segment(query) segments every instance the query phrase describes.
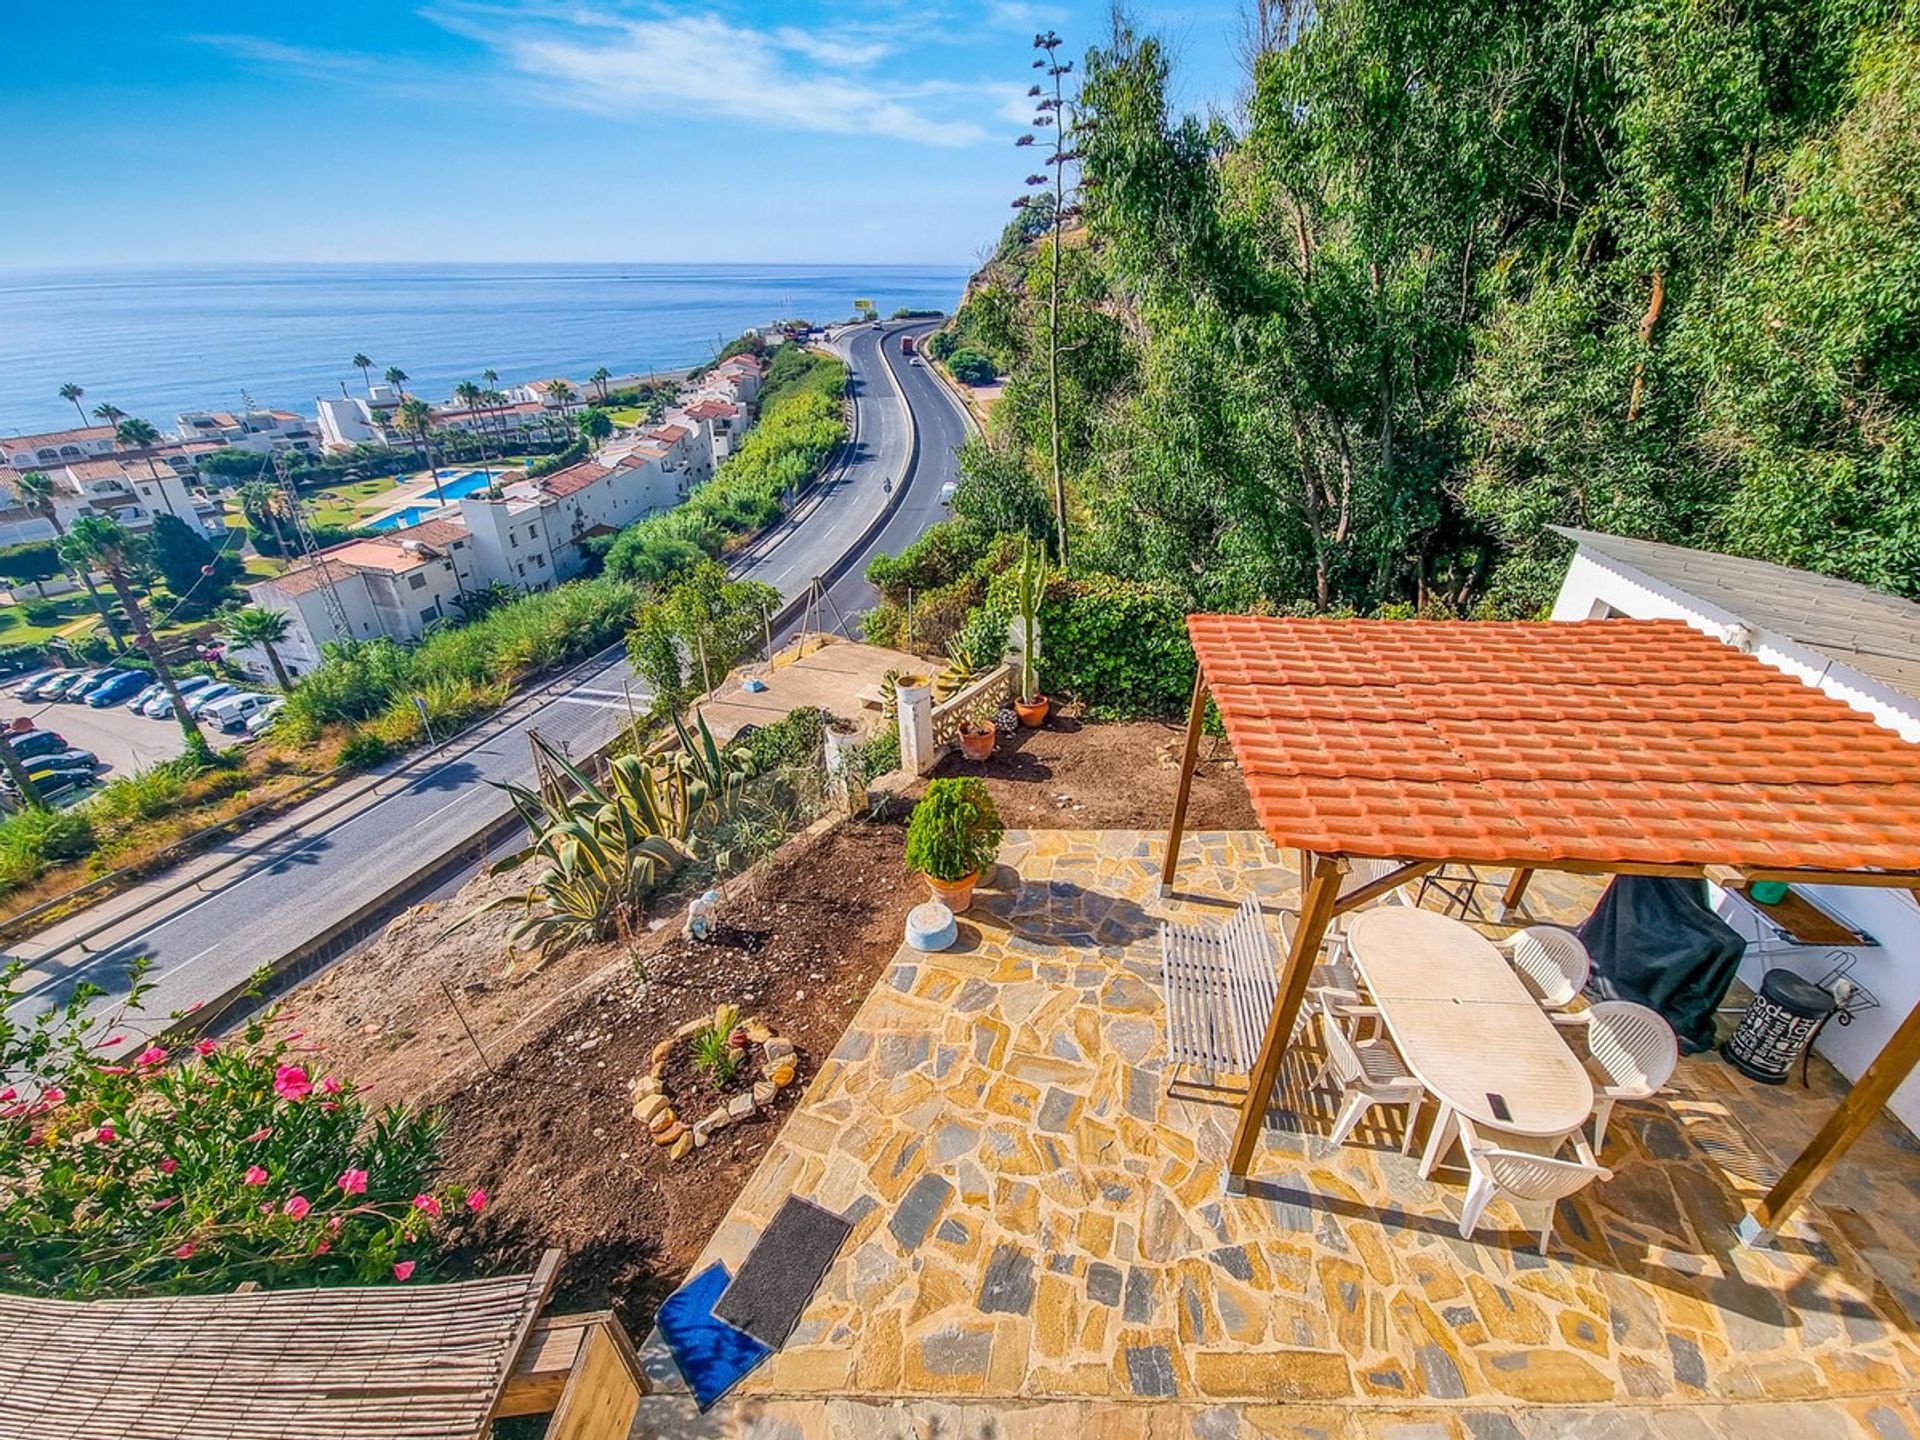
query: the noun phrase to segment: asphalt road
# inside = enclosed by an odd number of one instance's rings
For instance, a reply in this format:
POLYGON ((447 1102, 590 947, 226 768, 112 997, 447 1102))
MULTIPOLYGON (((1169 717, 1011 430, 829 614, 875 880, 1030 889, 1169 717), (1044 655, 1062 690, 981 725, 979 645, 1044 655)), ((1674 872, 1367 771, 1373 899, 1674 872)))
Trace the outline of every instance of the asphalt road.
MULTIPOLYGON (((383 779, 377 800, 293 831, 242 863, 82 944, 75 936, 89 921, 69 922, 11 947, 30 967, 8 1008, 28 1014, 61 1002, 83 981, 123 995, 132 963, 144 957, 151 991, 128 1031, 159 1027, 160 1017, 223 992, 254 971, 351 919, 403 877, 422 874, 432 863, 466 850, 478 857, 480 838, 509 816, 511 806, 496 782, 530 779, 529 730, 580 754, 607 740, 626 722, 631 675, 622 656, 585 668, 547 697, 527 700, 445 752, 420 757, 383 779)), ((863 548, 850 578, 831 588, 849 621, 864 585, 856 576, 872 549, 898 548, 943 513, 937 493, 954 474, 953 448, 965 434, 956 403, 923 368, 905 365, 896 336, 931 328, 926 321, 848 332, 835 343, 850 361, 855 437, 846 465, 797 508, 792 519, 735 568, 792 596, 835 567, 887 500, 885 481, 909 485, 878 543, 863 548), (908 428, 901 389, 921 432, 918 463, 907 473, 908 428)))

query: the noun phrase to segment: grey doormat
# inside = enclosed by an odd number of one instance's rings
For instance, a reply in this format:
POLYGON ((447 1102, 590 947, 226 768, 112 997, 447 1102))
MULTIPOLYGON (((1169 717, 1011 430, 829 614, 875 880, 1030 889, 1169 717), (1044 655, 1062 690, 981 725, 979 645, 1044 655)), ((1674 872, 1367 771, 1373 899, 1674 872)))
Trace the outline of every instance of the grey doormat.
POLYGON ((733 1280, 713 1306, 713 1315, 772 1349, 778 1350, 790 1335, 828 1268, 853 1227, 846 1220, 805 1199, 789 1197, 751 1250, 733 1280))

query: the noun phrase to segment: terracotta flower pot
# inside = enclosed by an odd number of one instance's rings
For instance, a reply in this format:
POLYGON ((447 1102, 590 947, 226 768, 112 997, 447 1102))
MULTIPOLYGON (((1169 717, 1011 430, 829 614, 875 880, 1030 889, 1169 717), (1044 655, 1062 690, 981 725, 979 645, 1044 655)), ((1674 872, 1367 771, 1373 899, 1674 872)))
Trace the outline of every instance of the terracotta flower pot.
POLYGON ((933 897, 945 905, 956 914, 963 912, 969 908, 975 886, 979 878, 979 872, 975 871, 954 882, 944 881, 930 875, 925 877, 933 897))
POLYGON ((1022 724, 1029 728, 1036 728, 1042 724, 1047 716, 1050 704, 1049 698, 1041 694, 1028 699, 1015 698, 1014 707, 1022 724))
POLYGON ((958 732, 961 748, 968 759, 978 762, 991 758, 995 748, 997 733, 992 726, 974 727, 962 725, 958 732))

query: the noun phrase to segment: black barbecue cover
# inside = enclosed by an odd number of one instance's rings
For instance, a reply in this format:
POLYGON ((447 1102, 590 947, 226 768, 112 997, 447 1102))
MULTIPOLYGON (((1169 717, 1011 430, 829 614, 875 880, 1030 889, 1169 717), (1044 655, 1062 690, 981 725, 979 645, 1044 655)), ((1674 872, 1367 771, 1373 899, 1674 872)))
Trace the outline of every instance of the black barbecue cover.
POLYGON ((1624 999, 1645 1005, 1665 1016, 1688 1051, 1706 1050, 1714 1043, 1715 1014, 1734 979, 1747 942, 1708 907, 1702 881, 1667 877, 1618 876, 1611 882, 1592 915, 1576 930, 1593 959, 1593 970, 1585 992, 1596 999, 1624 999))

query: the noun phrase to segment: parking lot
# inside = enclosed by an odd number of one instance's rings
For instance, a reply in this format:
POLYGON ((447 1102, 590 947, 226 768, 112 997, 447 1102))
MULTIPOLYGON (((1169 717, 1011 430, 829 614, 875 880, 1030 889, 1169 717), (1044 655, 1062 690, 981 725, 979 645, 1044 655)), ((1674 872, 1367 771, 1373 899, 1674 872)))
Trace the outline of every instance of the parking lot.
POLYGON ((52 730, 65 737, 71 747, 93 751, 103 764, 102 779, 125 775, 180 754, 185 742, 176 721, 151 719, 126 710, 124 702, 97 710, 82 703, 19 700, 12 691, 29 677, 23 676, 6 683, 4 694, 0 694, 0 718, 10 722, 23 714, 38 728, 52 730))

